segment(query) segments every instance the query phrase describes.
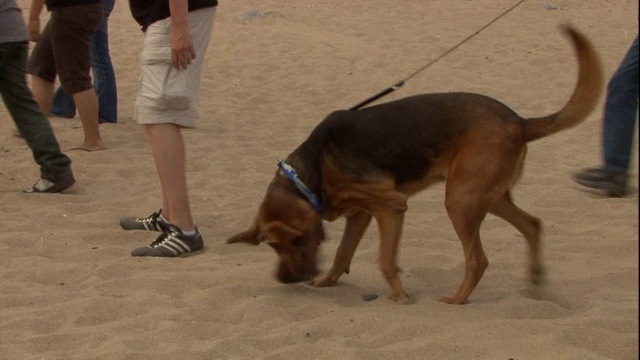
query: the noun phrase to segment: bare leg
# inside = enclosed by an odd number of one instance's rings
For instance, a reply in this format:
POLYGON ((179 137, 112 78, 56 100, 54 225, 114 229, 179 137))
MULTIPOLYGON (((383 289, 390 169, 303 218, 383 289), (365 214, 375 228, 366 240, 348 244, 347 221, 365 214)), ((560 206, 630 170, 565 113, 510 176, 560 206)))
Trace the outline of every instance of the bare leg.
POLYGON ((186 179, 186 153, 180 127, 174 124, 155 124, 151 125, 145 125, 156 166, 162 190, 162 211, 163 217, 172 224, 177 226, 184 231, 191 231, 195 230, 195 225, 193 221, 190 209, 186 179))
POLYGON ((31 76, 32 82, 32 89, 33 95, 35 100, 38 104, 42 113, 46 115, 49 114, 49 110, 51 105, 54 91, 54 83, 45 80, 37 76, 33 75, 31 76))
POLYGON ((97 151, 107 149, 103 142, 99 131, 98 116, 98 103, 94 88, 89 89, 73 94, 73 96, 82 125, 84 133, 84 142, 77 148, 89 151, 97 151))

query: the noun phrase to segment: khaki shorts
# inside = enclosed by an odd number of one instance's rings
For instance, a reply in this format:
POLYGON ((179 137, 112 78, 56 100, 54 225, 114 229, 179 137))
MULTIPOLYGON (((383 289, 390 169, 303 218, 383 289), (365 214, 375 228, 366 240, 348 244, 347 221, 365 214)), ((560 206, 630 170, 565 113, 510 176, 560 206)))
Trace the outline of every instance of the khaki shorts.
POLYGON ((145 34, 142 51, 140 56, 141 72, 138 82, 138 94, 135 105, 134 118, 139 124, 153 124, 172 123, 183 127, 192 128, 196 127, 198 119, 198 100, 203 61, 211 36, 216 7, 210 7, 189 12, 189 25, 192 35, 196 56, 187 68, 178 70, 174 68, 171 62, 171 50, 170 46, 171 30, 171 23, 170 18, 158 21, 150 25, 145 34))
POLYGON ((103 4, 99 4, 70 6, 52 10, 50 19, 43 30, 28 60, 26 72, 53 83, 58 75, 62 87, 66 93, 73 94, 87 90, 93 87, 90 72, 90 43, 93 33, 98 29, 103 17, 103 4))

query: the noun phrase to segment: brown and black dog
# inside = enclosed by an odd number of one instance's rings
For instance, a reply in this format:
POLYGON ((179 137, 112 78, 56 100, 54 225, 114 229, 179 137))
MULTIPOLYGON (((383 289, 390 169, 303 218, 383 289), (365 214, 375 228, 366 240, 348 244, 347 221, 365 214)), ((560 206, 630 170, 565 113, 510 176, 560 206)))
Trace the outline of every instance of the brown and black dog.
POLYGON ((602 92, 603 76, 600 60, 590 41, 578 31, 567 26, 565 31, 574 44, 579 66, 577 84, 571 97, 563 109, 554 114, 542 117, 525 119, 497 100, 482 95, 466 93, 450 93, 418 95, 354 111, 335 111, 318 125, 304 142, 287 157, 285 168, 279 169, 270 184, 253 225, 247 230, 228 239, 228 243, 246 243, 257 245, 264 241, 278 253, 277 279, 285 283, 311 280, 309 284, 319 287, 334 285, 342 273, 348 273, 353 255, 372 218, 377 222, 381 240, 379 259, 382 272, 392 291, 389 299, 404 302, 409 299, 398 276, 397 255, 408 198, 435 182, 446 180, 445 208, 462 245, 465 261, 464 279, 454 295, 440 299, 445 303, 460 304, 465 303, 489 264, 480 241, 479 229, 487 212, 503 218, 525 236, 529 249, 529 274, 531 282, 538 283, 542 272, 540 249, 541 221, 513 204, 510 193, 521 174, 528 142, 547 136, 579 124, 592 112, 602 92), (331 269, 323 276, 313 279, 318 274, 316 255, 324 236, 322 220, 332 221, 340 217, 346 217, 346 225, 331 269), (296 171, 299 179, 307 187, 299 188, 292 177, 286 175, 290 166, 296 171), (314 203, 313 195, 317 196, 322 205, 314 203))

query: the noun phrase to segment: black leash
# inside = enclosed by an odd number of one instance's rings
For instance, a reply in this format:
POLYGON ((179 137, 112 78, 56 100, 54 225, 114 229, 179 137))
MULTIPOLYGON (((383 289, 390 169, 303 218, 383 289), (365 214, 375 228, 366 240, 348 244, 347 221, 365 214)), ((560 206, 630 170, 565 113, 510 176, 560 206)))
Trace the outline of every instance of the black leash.
POLYGON ((401 87, 409 80, 428 68, 447 55, 490 26, 495 22, 506 15, 518 6, 527 0, 520 0, 520 1, 494 19, 478 30, 451 48, 421 68, 417 70, 402 80, 360 103, 349 109, 353 111, 358 110, 367 105, 385 96, 401 87))

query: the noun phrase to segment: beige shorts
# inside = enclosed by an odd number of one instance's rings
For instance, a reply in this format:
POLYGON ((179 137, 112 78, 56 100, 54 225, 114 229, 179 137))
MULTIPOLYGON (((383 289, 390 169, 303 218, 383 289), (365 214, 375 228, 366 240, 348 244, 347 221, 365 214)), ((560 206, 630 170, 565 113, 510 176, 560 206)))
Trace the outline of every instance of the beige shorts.
POLYGON ((146 30, 140 57, 141 73, 138 82, 138 94, 136 100, 134 112, 134 118, 138 124, 151 124, 172 123, 183 127, 192 128, 196 127, 198 119, 198 100, 203 61, 211 36, 216 7, 210 7, 189 12, 189 25, 193 40, 196 56, 187 68, 178 70, 174 68, 171 62, 171 50, 170 46, 171 32, 171 22, 169 18, 155 22, 146 30))

